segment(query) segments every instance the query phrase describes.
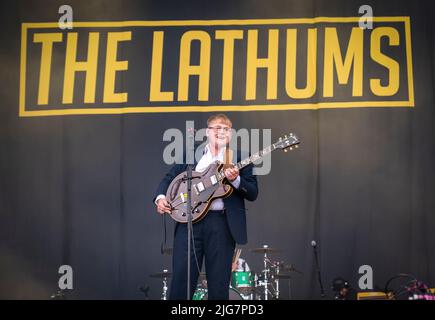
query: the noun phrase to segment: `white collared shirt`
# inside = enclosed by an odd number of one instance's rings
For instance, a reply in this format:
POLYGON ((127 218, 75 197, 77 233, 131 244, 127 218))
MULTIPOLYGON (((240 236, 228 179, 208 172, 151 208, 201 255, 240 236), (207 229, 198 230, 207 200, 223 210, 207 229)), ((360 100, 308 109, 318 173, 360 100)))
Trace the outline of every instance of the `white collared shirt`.
MULTIPOLYGON (((210 150, 208 143, 204 150, 204 153, 197 165, 195 169, 195 171, 200 172, 204 171, 210 164, 217 160, 221 161, 219 162, 224 162, 224 160, 225 148, 223 148, 219 151, 218 155, 214 156, 210 150)), ((224 203, 222 199, 215 199, 212 203, 210 207, 210 210, 223 210, 224 208, 224 203)), ((236 189, 239 187, 240 183, 240 176, 239 176, 231 183, 236 189)))
MULTIPOLYGON (((205 147, 203 155, 197 164, 195 171, 200 172, 204 171, 210 164, 217 160, 224 162, 224 158, 225 148, 221 149, 218 155, 214 156, 210 150, 208 143, 206 147, 205 147)), ((224 210, 224 203, 222 199, 215 199, 210 206, 210 210, 224 210)), ((234 188, 238 189, 240 185, 240 175, 231 183, 234 188)), ((165 195, 161 194, 156 197, 155 202, 157 205, 157 201, 162 198, 165 198, 165 195)))

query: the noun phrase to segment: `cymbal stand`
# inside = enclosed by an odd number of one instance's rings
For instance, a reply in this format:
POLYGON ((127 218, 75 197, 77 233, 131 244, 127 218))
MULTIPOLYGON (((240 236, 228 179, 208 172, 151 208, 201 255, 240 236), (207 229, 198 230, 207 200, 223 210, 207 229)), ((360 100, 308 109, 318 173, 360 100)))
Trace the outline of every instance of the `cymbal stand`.
MULTIPOLYGON (((163 280, 163 284, 161 300, 167 300, 167 295, 168 285, 167 287, 168 278, 165 276, 164 275, 162 282, 163 280)), ((166 273, 169 271, 166 269, 164 269, 163 272, 166 273)))
POLYGON ((273 297, 273 299, 279 299, 280 292, 279 289, 279 282, 280 278, 276 276, 279 275, 280 267, 280 263, 277 261, 272 261, 268 259, 268 262, 270 266, 270 284, 271 288, 270 292, 273 297))
MULTIPOLYGON (((268 259, 267 255, 267 251, 265 249, 263 260, 264 268, 262 271, 263 275, 263 279, 259 281, 259 286, 262 287, 260 286, 264 287, 264 300, 268 300, 268 296, 269 294, 268 289, 269 283, 268 279, 269 279, 270 270, 268 264, 269 259, 268 259)), ((267 248, 266 244, 263 248, 267 248)))
MULTIPOLYGON (((275 299, 279 299, 279 293, 280 295, 279 288, 279 278, 275 278, 275 299)), ((277 263, 276 266, 275 270, 275 274, 279 274, 279 263, 277 263)))

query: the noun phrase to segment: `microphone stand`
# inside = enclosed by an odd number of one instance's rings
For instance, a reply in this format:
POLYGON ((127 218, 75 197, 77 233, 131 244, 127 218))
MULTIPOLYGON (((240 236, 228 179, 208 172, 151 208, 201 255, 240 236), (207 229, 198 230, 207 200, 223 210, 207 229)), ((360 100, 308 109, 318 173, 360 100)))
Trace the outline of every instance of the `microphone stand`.
POLYGON ((325 294, 323 285, 321 277, 321 275, 318 258, 317 249, 317 245, 315 241, 313 240, 311 243, 312 246, 314 251, 315 261, 316 267, 316 271, 318 276, 319 286, 320 284, 321 297, 322 299, 325 298, 325 294))
POLYGON ((192 225, 192 212, 191 197, 192 175, 192 167, 191 160, 188 154, 193 146, 194 144, 194 133, 195 131, 193 127, 191 128, 187 128, 186 155, 187 169, 186 173, 187 187, 187 199, 186 204, 187 224, 188 240, 187 238, 188 243, 187 272, 187 300, 191 300, 191 250, 192 238, 191 240, 193 226, 192 225))
POLYGON ((190 295, 191 289, 191 245, 192 223, 192 216, 191 195, 192 173, 192 166, 188 163, 187 170, 187 174, 186 178, 187 182, 187 193, 186 210, 188 217, 187 229, 188 235, 188 246, 187 271, 187 300, 191 299, 190 295))

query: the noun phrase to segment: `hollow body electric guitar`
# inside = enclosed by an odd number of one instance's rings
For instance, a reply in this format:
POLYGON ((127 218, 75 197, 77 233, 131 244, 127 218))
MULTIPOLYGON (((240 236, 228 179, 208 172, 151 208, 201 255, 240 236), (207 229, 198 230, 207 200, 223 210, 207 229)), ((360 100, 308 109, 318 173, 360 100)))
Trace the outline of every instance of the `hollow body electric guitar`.
MULTIPOLYGON (((227 179, 224 174, 224 165, 221 161, 216 161, 211 164, 202 172, 192 171, 191 196, 192 218, 192 222, 197 222, 205 217, 213 200, 227 197, 232 193, 233 188, 227 179)), ((187 172, 182 172, 173 179, 168 188, 166 198, 171 207, 171 212, 170 216, 175 220, 181 223, 188 223, 187 194, 187 172)), ((300 142, 294 134, 290 133, 271 145, 234 165, 240 170, 275 150, 280 149, 286 152, 289 149, 297 148, 300 142)))

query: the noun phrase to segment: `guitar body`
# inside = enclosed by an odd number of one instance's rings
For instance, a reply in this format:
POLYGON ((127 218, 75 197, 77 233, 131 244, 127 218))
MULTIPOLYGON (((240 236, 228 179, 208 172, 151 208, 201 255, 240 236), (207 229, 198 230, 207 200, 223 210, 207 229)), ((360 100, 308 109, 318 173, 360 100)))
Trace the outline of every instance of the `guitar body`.
MULTIPOLYGON (((191 197, 192 213, 192 221, 197 222, 204 218, 209 209, 211 204, 215 199, 228 197, 232 193, 233 189, 226 178, 222 178, 220 171, 223 168, 224 164, 217 161, 208 166, 203 172, 192 171, 191 197)), ((187 172, 182 172, 174 178, 168 188, 166 196, 167 201, 171 204, 171 217, 175 220, 181 223, 188 223, 188 216, 186 211, 187 193, 187 172)))

